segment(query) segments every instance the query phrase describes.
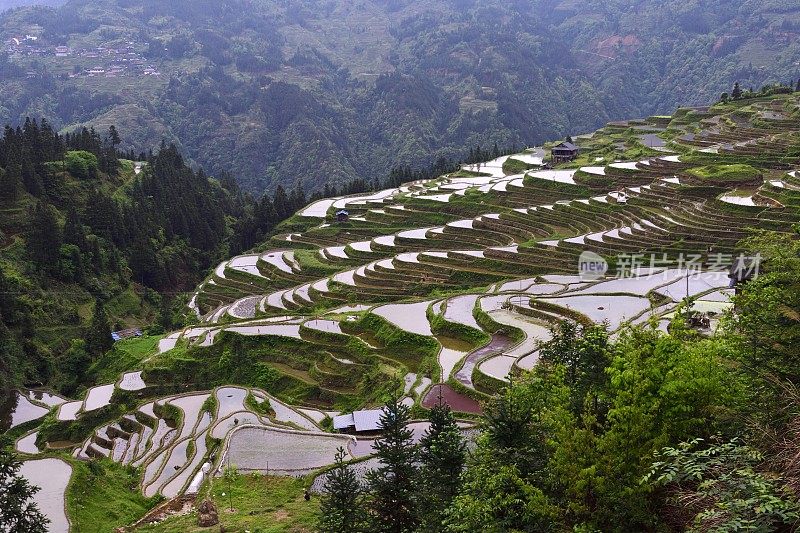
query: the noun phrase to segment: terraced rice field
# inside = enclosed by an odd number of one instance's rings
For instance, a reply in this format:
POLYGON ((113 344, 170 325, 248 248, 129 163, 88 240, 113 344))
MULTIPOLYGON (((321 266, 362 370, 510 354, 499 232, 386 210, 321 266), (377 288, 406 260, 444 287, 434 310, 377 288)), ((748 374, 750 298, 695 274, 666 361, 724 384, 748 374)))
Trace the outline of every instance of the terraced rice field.
MULTIPOLYGON (((677 305, 689 295, 697 311, 719 313, 730 307, 727 272, 714 258, 738 253, 737 244, 754 227, 786 232, 798 218, 800 179, 783 156, 794 141, 781 137, 783 131, 800 132, 800 121, 761 116, 765 123, 731 126, 678 115, 668 130, 656 124, 622 135, 613 127, 582 138, 582 159, 567 168, 533 168, 517 175, 504 171, 509 156, 461 168, 459 172, 374 193, 320 200, 299 211, 285 233, 275 235, 261 249, 219 263, 192 295, 189 306, 199 323, 167 335, 140 368, 129 368, 113 383, 97 383, 83 399, 21 393, 0 416, 5 429, 28 423, 15 445, 20 452, 36 454, 34 421, 53 411, 58 423, 66 425, 113 402, 117 388, 136 399, 136 408, 94 430, 70 451, 80 460, 103 457, 140 468, 142 493, 169 497, 197 490, 206 476, 216 476, 228 461, 241 469, 297 475, 331 464, 336 448, 344 444, 353 458, 371 455, 371 441, 327 433, 323 430, 343 405, 375 405, 375 386, 364 377, 381 380, 407 404, 430 407, 441 399, 463 415, 482 411, 478 399, 497 390, 508 375, 534 367, 540 344, 550 339, 550 328, 562 320, 607 324, 612 333, 653 318, 664 332, 677 305), (764 172, 763 180, 732 185, 701 182, 691 168, 745 158, 764 172), (611 264, 605 278, 591 281, 578 276, 578 257, 589 250, 611 264), (608 155, 608 145, 653 154, 630 162, 608 155), (335 211, 346 208, 351 214, 348 222, 336 222, 335 211), (174 377, 178 371, 185 387, 176 391, 174 377), (697 259, 691 269, 679 256, 697 259)), ((540 165, 547 151, 538 150, 510 156, 528 165, 540 165)))

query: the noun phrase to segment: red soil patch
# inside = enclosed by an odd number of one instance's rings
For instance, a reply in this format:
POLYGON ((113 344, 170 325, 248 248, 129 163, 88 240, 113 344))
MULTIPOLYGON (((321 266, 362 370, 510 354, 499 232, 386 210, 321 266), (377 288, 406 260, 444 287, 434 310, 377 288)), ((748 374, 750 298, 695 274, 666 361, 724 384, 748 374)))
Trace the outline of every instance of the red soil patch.
POLYGON ((431 408, 438 403, 440 393, 442 398, 442 402, 450 407, 453 411, 477 414, 482 414, 482 409, 479 403, 475 400, 467 396, 456 391, 446 384, 437 384, 432 387, 422 402, 422 406, 426 408, 431 408))
POLYGON ((641 42, 636 35, 630 34, 625 36, 613 35, 596 43, 595 50, 599 55, 606 56, 613 58, 617 56, 619 51, 629 54, 635 51, 641 46, 641 42))

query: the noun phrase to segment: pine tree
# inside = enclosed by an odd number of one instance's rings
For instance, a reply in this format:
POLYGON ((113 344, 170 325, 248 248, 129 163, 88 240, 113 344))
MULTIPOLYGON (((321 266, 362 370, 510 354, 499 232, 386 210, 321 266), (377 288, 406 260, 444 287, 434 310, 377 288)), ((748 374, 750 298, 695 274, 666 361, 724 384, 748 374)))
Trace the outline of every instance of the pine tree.
POLYGON ((432 408, 429 416, 430 426, 421 439, 419 445, 419 458, 420 462, 419 479, 417 490, 417 508, 421 523, 419 531, 437 532, 441 530, 447 508, 459 492, 461 475, 465 464, 466 445, 449 405, 439 403, 432 408))
POLYGON ((82 252, 86 252, 88 249, 88 243, 85 229, 81 222, 78 214, 74 206, 71 206, 67 213, 65 222, 63 235, 64 243, 77 246, 82 252))
POLYGON ((41 489, 32 485, 23 477, 18 474, 22 463, 6 451, 0 450, 0 531, 35 533, 46 533, 49 520, 41 513, 36 504, 29 500, 41 489))
POLYGON ((327 474, 324 486, 324 494, 321 505, 321 513, 317 528, 323 533, 358 532, 365 530, 364 490, 354 471, 345 464, 344 459, 346 454, 344 448, 339 447, 335 457, 335 465, 327 474))
POLYGON ((21 187, 21 181, 20 176, 11 170, 5 171, 0 167, 0 201, 10 203, 15 201, 18 197, 21 187))
POLYGON ((111 326, 107 315, 104 306, 101 301, 97 300, 95 304, 95 308, 91 323, 86 338, 87 347, 90 353, 96 356, 102 355, 113 346, 113 340, 111 336, 111 326))
POLYGON ((108 133, 109 139, 114 147, 118 146, 122 142, 117 130, 115 126, 111 125, 108 133))
POLYGON ((800 92, 800 78, 799 78, 795 87, 795 91, 798 92, 800 92))
POLYGON ((416 448, 412 440, 413 433, 407 426, 410 419, 410 412, 408 407, 399 403, 394 399, 386 403, 380 419, 381 437, 375 441, 373 448, 382 466, 367 474, 370 493, 371 530, 384 532, 399 533, 413 531, 418 524, 414 506, 415 492, 414 481, 417 475, 416 456, 416 448))
POLYGON ((38 201, 31 214, 30 230, 26 242, 27 250, 30 257, 39 269, 52 272, 56 270, 59 258, 62 241, 61 229, 58 223, 57 212, 54 207, 42 201, 38 201))
POLYGON ((731 93, 731 97, 735 100, 741 99, 742 95, 742 90, 739 84, 739 82, 735 82, 731 93))

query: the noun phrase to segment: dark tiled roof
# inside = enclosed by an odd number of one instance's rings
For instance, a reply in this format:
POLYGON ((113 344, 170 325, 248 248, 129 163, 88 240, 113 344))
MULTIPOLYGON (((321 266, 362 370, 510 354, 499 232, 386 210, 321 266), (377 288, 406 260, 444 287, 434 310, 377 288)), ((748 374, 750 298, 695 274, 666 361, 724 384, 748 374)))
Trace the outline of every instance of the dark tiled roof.
POLYGON ((578 147, 574 144, 570 142, 565 141, 555 146, 554 149, 563 149, 567 150, 574 151, 578 150, 578 147))

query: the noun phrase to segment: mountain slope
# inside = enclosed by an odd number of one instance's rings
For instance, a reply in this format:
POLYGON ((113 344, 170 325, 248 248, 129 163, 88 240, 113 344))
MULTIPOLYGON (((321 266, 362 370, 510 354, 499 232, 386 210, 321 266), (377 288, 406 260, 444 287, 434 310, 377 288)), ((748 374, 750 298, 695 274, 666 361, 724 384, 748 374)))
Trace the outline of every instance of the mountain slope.
POLYGON ((300 184, 314 191, 328 181, 341 183, 355 177, 373 179, 404 163, 419 167, 441 156, 457 159, 465 155, 465 146, 534 145, 551 138, 592 130, 609 120, 668 112, 679 104, 706 104, 738 80, 745 86, 788 80, 798 74, 800 8, 784 1, 739 3, 717 0, 698 5, 675 1, 558 2, 551 0, 480 2, 365 1, 354 7, 349 2, 305 0, 287 5, 277 1, 161 2, 142 0, 73 0, 59 11, 30 10, 7 15, 0 23, 3 39, 34 31, 45 54, 27 57, 25 50, 12 50, 13 63, 24 67, 4 76, 0 119, 17 120, 28 114, 46 116, 62 128, 78 124, 113 124, 130 133, 131 148, 148 149, 161 137, 176 142, 189 159, 214 172, 232 170, 248 190, 300 184), (55 45, 70 46, 68 56, 52 57, 55 45), (116 56, 94 51, 99 45, 122 51, 116 56), (97 66, 106 72, 88 75, 97 66))

